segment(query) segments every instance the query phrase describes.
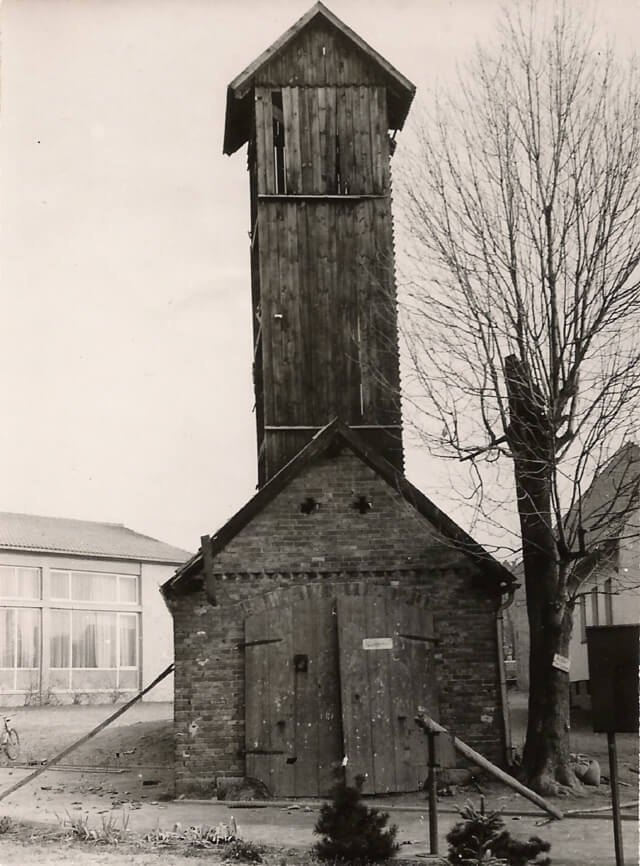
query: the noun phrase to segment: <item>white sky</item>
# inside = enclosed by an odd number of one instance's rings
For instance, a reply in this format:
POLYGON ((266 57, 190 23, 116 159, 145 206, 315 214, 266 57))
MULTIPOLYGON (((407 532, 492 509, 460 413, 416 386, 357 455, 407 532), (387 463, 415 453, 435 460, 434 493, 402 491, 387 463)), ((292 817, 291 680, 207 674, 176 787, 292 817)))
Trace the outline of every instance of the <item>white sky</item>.
MULTIPOLYGON (((0 509, 121 523, 194 551, 202 533, 214 531, 255 492, 256 479, 248 238, 249 202, 245 152, 222 156, 226 84, 310 7, 311 0, 15 0, 4 0, 1 10, 0 219, 0 509)), ((328 0, 331 9, 419 87, 414 106, 427 105, 436 79, 447 81, 478 39, 490 35, 500 3, 488 0, 328 0)), ((640 0, 574 1, 595 10, 602 30, 612 32, 620 49, 627 53, 640 30, 640 0)), ((454 504, 447 502, 445 473, 438 462, 409 448, 407 476, 458 520, 454 504)))

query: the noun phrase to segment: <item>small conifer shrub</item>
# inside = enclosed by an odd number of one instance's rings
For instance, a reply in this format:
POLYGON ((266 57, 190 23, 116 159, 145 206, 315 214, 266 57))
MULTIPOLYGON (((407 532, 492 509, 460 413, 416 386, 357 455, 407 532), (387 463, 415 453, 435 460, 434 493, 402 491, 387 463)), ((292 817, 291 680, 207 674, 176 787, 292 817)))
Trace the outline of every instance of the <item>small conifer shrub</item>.
POLYGON ((498 812, 484 814, 478 811, 469 802, 459 811, 464 820, 455 824, 446 837, 449 844, 448 858, 450 863, 459 866, 522 866, 529 864, 536 866, 550 866, 551 860, 546 854, 550 849, 550 843, 542 840, 538 837, 532 837, 527 841, 515 839, 505 828, 504 822, 498 812))
POLYGON ((384 861, 392 857, 399 847, 395 840, 399 829, 394 825, 386 827, 389 817, 388 813, 366 806, 362 801, 361 790, 364 778, 356 777, 356 787, 347 785, 344 780, 339 781, 332 790, 332 800, 321 807, 319 817, 313 832, 323 838, 314 846, 314 851, 321 860, 355 864, 366 864, 384 861))

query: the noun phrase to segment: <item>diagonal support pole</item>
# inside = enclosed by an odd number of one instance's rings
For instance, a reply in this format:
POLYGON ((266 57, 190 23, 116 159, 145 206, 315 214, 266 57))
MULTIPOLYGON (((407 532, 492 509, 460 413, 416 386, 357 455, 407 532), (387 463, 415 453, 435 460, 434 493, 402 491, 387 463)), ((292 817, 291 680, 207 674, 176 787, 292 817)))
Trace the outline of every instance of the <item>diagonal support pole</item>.
MULTIPOLYGON (((454 747, 463 755, 499 780, 513 789, 548 813, 558 820, 563 818, 563 813, 549 804, 539 795, 516 780, 458 738, 451 737, 454 747)), ((446 729, 434 720, 429 717, 424 709, 420 707, 415 718, 416 724, 428 733, 448 733, 446 729)))
POLYGON ((0 794, 0 802, 10 795, 58 763, 70 753, 96 735, 125 712, 174 670, 173 662, 145 688, 96 727, 49 760, 43 765, 27 776, 15 783, 0 794))

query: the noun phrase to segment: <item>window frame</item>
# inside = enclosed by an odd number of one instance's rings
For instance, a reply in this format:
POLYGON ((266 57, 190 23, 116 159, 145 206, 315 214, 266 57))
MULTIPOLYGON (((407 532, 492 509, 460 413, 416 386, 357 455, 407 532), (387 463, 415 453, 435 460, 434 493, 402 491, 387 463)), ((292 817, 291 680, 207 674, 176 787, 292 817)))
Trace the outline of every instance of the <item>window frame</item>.
POLYGON ((62 602, 69 605, 89 605, 97 609, 103 606, 121 605, 134 607, 140 605, 140 576, 136 574, 125 574, 117 572, 111 572, 91 571, 79 569, 63 569, 51 568, 49 581, 50 589, 50 599, 53 607, 58 606, 53 603, 62 602), (73 597, 73 574, 98 578, 104 578, 109 577, 114 579, 116 589, 115 598, 108 598, 84 599, 73 597), (65 574, 67 577, 68 596, 53 595, 53 578, 65 574), (135 600, 124 599, 121 589, 124 581, 133 581, 135 586, 135 600))
POLYGON ((604 621, 605 625, 613 625, 613 582, 611 576, 605 580, 603 588, 604 596, 604 621))
MULTIPOLYGON (((140 611, 122 611, 51 607, 51 613, 68 613, 68 644, 67 659, 68 665, 55 665, 50 661, 50 669, 58 671, 68 670, 73 671, 114 671, 124 670, 128 671, 139 670, 140 666, 140 646, 139 646, 141 626, 140 611), (114 654, 116 662, 114 666, 73 666, 73 650, 74 614, 86 614, 84 613, 110 614, 115 617, 116 646, 114 654), (121 618, 133 618, 136 626, 135 631, 135 665, 120 665, 121 640, 120 629, 121 618)), ((53 640, 54 636, 50 628, 49 641, 53 640)), ((51 655, 51 646, 49 650, 51 655)))
POLYGON ((4 674, 13 673, 11 691, 25 691, 18 687, 18 678, 20 673, 27 672, 36 675, 39 683, 42 667, 43 647, 42 643, 43 635, 42 608, 33 606, 17 607, 3 604, 0 611, 13 613, 12 638, 12 647, 13 665, 0 665, 0 671, 4 674), (19 647, 18 630, 21 617, 24 611, 35 617, 37 630, 35 646, 34 666, 18 666, 19 647))
POLYGON ((580 638, 583 645, 587 640, 587 634, 586 630, 587 626, 586 601, 586 596, 583 592, 579 597, 579 608, 580 630, 580 638))
POLYGON ((0 600, 9 602, 13 601, 36 602, 41 600, 43 595, 43 589, 42 568, 35 566, 16 565, 0 564, 0 574, 11 570, 14 574, 15 587, 19 589, 18 571, 25 571, 33 572, 37 582, 38 588, 35 595, 27 595, 13 594, 5 595, 0 593, 0 600))

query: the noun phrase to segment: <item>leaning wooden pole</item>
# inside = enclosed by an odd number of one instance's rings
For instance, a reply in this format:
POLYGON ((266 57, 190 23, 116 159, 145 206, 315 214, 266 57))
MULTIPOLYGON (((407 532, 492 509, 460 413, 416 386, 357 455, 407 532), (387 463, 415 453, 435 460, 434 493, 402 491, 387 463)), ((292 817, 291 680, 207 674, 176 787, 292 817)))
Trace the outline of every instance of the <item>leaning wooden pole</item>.
POLYGON ((17 782, 4 791, 0 793, 0 802, 10 795, 58 763, 69 754, 93 737, 124 713, 165 678, 174 670, 173 662, 146 687, 130 700, 92 730, 49 760, 43 765, 27 776, 17 782))
MULTIPOLYGON (((543 798, 533 791, 520 783, 455 736, 452 739, 454 747, 463 755, 499 780, 513 789, 548 813, 558 820, 563 819, 563 813, 546 802, 543 798)), ((446 729, 434 720, 430 718, 423 708, 419 708, 415 721, 417 725, 429 733, 449 733, 446 729)))

